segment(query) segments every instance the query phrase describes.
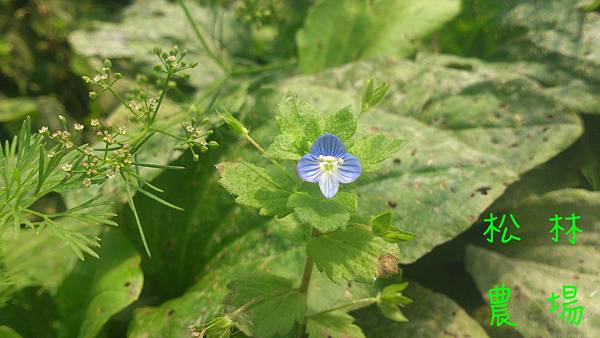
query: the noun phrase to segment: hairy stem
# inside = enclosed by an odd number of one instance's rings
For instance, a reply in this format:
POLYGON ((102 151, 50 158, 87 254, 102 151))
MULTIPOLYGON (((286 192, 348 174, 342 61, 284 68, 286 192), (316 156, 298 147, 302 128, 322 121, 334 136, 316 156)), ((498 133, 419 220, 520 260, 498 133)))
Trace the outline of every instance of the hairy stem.
POLYGON ((264 157, 266 158, 277 168, 289 178, 290 178, 291 182, 294 182, 295 180, 281 165, 281 164, 272 158, 268 156, 267 157, 266 151, 261 145, 248 134, 246 134, 245 138, 257 149, 261 152, 264 157))

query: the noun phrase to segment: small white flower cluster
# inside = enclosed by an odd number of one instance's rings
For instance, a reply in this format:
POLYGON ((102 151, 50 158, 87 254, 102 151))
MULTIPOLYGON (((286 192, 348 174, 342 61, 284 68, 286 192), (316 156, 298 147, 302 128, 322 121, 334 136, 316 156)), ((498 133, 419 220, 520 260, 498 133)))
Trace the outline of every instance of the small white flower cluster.
MULTIPOLYGON (((108 59, 104 61, 104 66, 95 74, 90 77, 86 76, 83 76, 83 79, 86 83, 98 85, 105 90, 109 89, 114 83, 123 76, 119 73, 112 73, 112 63, 108 59)), ((90 92, 89 95, 92 100, 98 95, 94 92, 90 92)))
POLYGON ((121 126, 115 127, 112 122, 104 123, 100 122, 99 120, 95 118, 91 120, 90 124, 96 131, 95 135, 97 136, 100 141, 110 145, 115 144, 121 144, 117 139, 119 135, 125 135, 127 131, 127 127, 121 126))
MULTIPOLYGON (((199 148, 200 152, 206 152, 209 147, 214 147, 218 146, 217 142, 213 141, 207 142, 207 137, 212 134, 212 130, 206 130, 201 126, 195 126, 195 123, 185 122, 181 124, 185 134, 185 140, 178 147, 178 149, 184 149, 189 148, 192 152, 194 160, 199 160, 199 155, 194 151, 199 148)), ((203 121, 204 124, 207 121, 203 121)))
POLYGON ((181 60, 189 53, 185 50, 181 50, 176 46, 167 52, 163 52, 160 48, 154 48, 154 53, 160 58, 162 65, 155 66, 155 71, 160 72, 164 72, 174 74, 187 69, 196 67, 197 63, 189 64, 181 60))

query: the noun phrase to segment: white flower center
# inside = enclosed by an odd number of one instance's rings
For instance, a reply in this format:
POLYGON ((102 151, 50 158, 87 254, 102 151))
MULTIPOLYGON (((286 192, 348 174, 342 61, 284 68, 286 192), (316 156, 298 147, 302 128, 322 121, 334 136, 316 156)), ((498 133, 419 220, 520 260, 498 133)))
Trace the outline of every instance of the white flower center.
POLYGON ((345 161, 341 158, 338 158, 333 156, 329 156, 319 155, 319 166, 321 171, 324 172, 337 172, 338 167, 342 165, 345 161))

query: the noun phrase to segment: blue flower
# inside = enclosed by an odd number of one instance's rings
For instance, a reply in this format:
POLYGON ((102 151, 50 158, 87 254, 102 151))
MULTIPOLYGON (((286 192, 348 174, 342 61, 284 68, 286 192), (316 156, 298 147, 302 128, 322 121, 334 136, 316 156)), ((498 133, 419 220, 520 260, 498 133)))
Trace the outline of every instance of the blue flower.
POLYGON ((344 145, 337 136, 327 133, 318 138, 311 148, 310 153, 303 156, 299 161, 297 167, 298 174, 304 181, 314 183, 319 183, 320 189, 324 197, 328 199, 332 198, 337 194, 340 183, 349 183, 353 182, 360 176, 362 169, 360 161, 355 157, 347 153, 344 145))

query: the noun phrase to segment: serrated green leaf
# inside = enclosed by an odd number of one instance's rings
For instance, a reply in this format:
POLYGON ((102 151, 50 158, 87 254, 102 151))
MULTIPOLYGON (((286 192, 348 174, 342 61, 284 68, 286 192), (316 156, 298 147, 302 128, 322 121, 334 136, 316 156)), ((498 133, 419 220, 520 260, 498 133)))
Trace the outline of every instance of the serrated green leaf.
POLYGON ((338 311, 327 313, 311 317, 307 320, 307 330, 309 338, 344 338, 348 337, 357 338, 364 338, 365 336, 360 328, 353 324, 354 318, 350 315, 344 312, 338 311))
POLYGON ((389 158, 399 151, 404 143, 406 142, 383 135, 369 135, 356 140, 350 149, 349 152, 359 159, 363 168, 363 172, 368 172, 373 171, 378 168, 376 165, 389 158))
POLYGON ((339 192, 334 198, 330 199, 324 198, 316 185, 314 185, 307 191, 296 192, 290 195, 288 203, 289 208, 293 209, 301 222, 309 224, 316 229, 322 232, 330 232, 339 229, 345 229, 350 217, 350 213, 356 209, 357 203, 357 198, 355 194, 344 192, 339 192))
POLYGON ((403 312, 409 320, 408 322, 397 322, 387 319, 381 315, 380 310, 375 307, 371 307, 354 312, 356 323, 364 330, 366 337, 408 338, 419 337, 428 338, 449 337, 488 337, 485 330, 458 305, 453 300, 442 294, 434 292, 411 281, 405 292, 408 296, 416 301, 404 308, 403 312))
POLYGON ((328 116, 325 122, 325 128, 324 132, 327 132, 335 135, 343 141, 347 141, 355 134, 356 130, 356 121, 352 112, 350 106, 346 106, 335 113, 328 116))
POLYGON ((291 160, 296 161, 300 159, 303 155, 300 154, 305 147, 301 145, 303 142, 294 136, 290 134, 278 134, 274 139, 267 150, 267 156, 271 158, 282 160, 291 160))
POLYGON ((388 243, 372 234, 369 229, 360 226, 350 225, 344 230, 339 230, 313 237, 309 241, 307 245, 307 253, 313 258, 318 269, 328 275, 336 283, 343 279, 367 283, 372 283, 378 276, 381 262, 389 257, 399 258, 398 248, 393 244, 388 243))
POLYGON ((306 310, 306 298, 298 289, 293 289, 291 280, 263 272, 244 275, 242 278, 231 282, 227 287, 231 290, 224 302, 229 313, 233 313, 241 307, 246 306, 245 310, 237 314, 233 319, 241 321, 243 330, 248 334, 260 337, 284 336, 291 331, 295 323, 299 324, 303 320, 306 310))
MULTIPOLYGON (((524 336, 551 335, 586 337, 598 336, 600 329, 600 305, 592 298, 598 287, 600 272, 600 264, 596 261, 600 255, 597 244, 600 240, 600 193, 577 189, 565 189, 553 191, 539 196, 532 196, 516 202, 508 206, 521 225, 523 243, 514 243, 498 248, 493 251, 473 246, 467 247, 466 260, 466 269, 473 277, 478 288, 485 300, 489 301, 488 290, 496 284, 503 283, 512 290, 509 309, 512 321, 519 325, 514 328, 524 336), (549 313, 550 304, 546 299, 552 292, 560 293, 563 285, 576 285, 578 305, 584 306, 585 310, 581 324, 577 326, 559 319, 560 313, 549 313), (558 243, 552 242, 550 230, 553 224, 547 220, 555 214, 569 216, 572 212, 581 217, 577 225, 585 231, 578 234, 576 246, 569 243, 568 236, 561 235, 558 243), (534 321, 537 325, 526 325, 534 321)), ((566 230, 570 224, 564 224, 566 230)))
POLYGON ((100 251, 101 260, 92 260, 80 261, 66 278, 58 289, 55 298, 59 309, 64 319, 59 331, 59 337, 68 337, 93 338, 99 333, 106 322, 114 315, 138 299, 143 285, 143 274, 140 266, 141 258, 139 254, 127 239, 121 235, 113 232, 103 235, 103 245, 100 251))
POLYGON ((337 66, 361 58, 370 58, 384 56, 394 56, 405 57, 414 52, 420 40, 457 14, 460 8, 460 2, 454 0, 432 1, 386 0, 370 2, 359 0, 326 0, 318 3, 310 10, 305 20, 304 26, 296 35, 299 58, 299 66, 304 72, 315 73, 328 67, 337 66))
POLYGON ((283 174, 272 169, 268 170, 246 162, 241 163, 221 163, 221 176, 219 183, 232 194, 236 196, 237 203, 259 209, 260 214, 266 216, 275 216, 282 217, 292 212, 288 205, 287 201, 291 194, 288 188, 293 182, 283 174))
POLYGON ((307 101, 292 94, 287 94, 278 105, 278 111, 276 118, 280 133, 274 140, 267 150, 267 155, 276 159, 291 160, 298 160, 302 156, 310 151, 310 145, 322 134, 321 119, 320 112, 311 104, 307 101))

